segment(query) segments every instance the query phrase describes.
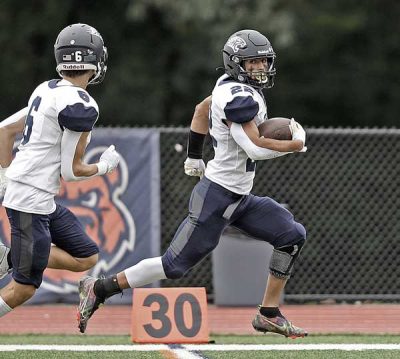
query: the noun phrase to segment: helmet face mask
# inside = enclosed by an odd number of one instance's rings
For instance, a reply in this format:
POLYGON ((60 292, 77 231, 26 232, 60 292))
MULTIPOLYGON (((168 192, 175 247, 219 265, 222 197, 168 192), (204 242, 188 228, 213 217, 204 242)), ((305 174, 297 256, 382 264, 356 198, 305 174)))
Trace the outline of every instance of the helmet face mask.
POLYGON ((237 32, 230 37, 226 43, 223 50, 223 56, 225 71, 229 76, 240 82, 246 83, 255 88, 271 88, 274 84, 274 79, 276 72, 274 65, 276 55, 269 41, 265 36, 258 32, 253 30, 243 30, 237 32), (264 70, 250 71, 246 71, 245 66, 245 61, 252 59, 266 59, 265 63, 264 70))
POLYGON ((93 84, 93 85, 101 83, 104 79, 106 74, 107 68, 108 57, 108 53, 107 48, 103 46, 103 51, 99 61, 97 65, 97 71, 95 75, 89 82, 89 84, 93 84))
POLYGON ((95 72, 94 76, 90 79, 89 84, 97 84, 103 81, 107 70, 107 65, 108 53, 101 36, 95 28, 85 24, 73 24, 63 29, 58 36, 54 46, 55 57, 57 65, 56 70, 62 78, 62 72, 71 70, 75 71, 94 70, 95 72))
POLYGON ((248 71, 246 69, 245 61, 250 59, 245 59, 240 62, 240 71, 238 77, 239 81, 247 83, 254 87, 259 88, 271 88, 274 84, 274 77, 276 73, 274 66, 275 55, 269 55, 266 57, 258 57, 253 59, 265 60, 264 69, 248 71))

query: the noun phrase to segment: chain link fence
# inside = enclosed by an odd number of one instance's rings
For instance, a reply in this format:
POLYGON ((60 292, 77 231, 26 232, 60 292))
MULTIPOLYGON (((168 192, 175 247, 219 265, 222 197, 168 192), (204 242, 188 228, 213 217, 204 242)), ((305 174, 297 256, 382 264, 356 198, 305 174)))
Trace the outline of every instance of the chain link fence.
MULTIPOLYGON (((258 162, 253 193, 262 196, 270 196, 279 202, 287 204, 297 220, 304 224, 308 233, 308 241, 295 267, 294 274, 286 286, 285 301, 358 300, 386 300, 391 301, 400 299, 400 291, 398 258, 400 258, 400 129, 309 129, 307 138, 308 152, 304 154, 295 154, 272 160, 258 162)), ((161 129, 161 195, 162 251, 164 251, 172 239, 175 231, 187 213, 188 200, 196 179, 184 175, 183 164, 186 157, 186 147, 187 129, 161 129)), ((205 286, 210 300, 213 300, 212 268, 211 255, 178 281, 163 281, 163 286, 205 286)), ((214 153, 209 140, 205 147, 205 158, 210 159, 214 153)))

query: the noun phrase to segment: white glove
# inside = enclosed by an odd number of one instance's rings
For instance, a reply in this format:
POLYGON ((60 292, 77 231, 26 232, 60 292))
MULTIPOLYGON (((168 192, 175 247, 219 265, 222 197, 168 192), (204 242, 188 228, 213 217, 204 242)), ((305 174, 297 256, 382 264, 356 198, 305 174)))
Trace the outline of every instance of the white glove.
POLYGON ((205 165, 203 160, 201 159, 194 159, 187 157, 184 163, 184 170, 186 175, 191 176, 197 176, 201 178, 203 177, 205 170, 205 165))
POLYGON ((120 160, 120 156, 119 154, 115 149, 115 147, 116 146, 112 145, 104 151, 100 158, 99 162, 97 163, 98 169, 98 174, 101 175, 112 172, 118 165, 120 160))
POLYGON ((306 134, 302 126, 292 118, 289 125, 292 135, 292 140, 299 140, 303 142, 303 149, 299 152, 305 152, 304 147, 306 139, 306 134))
POLYGON ((4 196, 6 189, 8 181, 7 177, 5 175, 7 168, 2 168, 0 164, 0 198, 4 197, 4 196))

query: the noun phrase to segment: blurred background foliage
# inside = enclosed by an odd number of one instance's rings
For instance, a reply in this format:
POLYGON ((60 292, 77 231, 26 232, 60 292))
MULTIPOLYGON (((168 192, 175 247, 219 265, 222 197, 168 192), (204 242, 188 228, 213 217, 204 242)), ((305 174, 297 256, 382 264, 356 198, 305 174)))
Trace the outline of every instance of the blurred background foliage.
POLYGON ((156 126, 189 125, 195 105, 210 93, 219 74, 215 69, 222 65, 221 50, 229 35, 242 28, 252 28, 264 33, 271 41, 277 54, 277 76, 274 88, 265 92, 270 116, 294 117, 305 126, 332 127, 399 127, 397 117, 400 107, 400 2, 393 0, 370 0, 366 1, 344 0, 321 1, 317 0, 148 0, 120 0, 111 2, 102 0, 35 0, 24 2, 1 0, 0 5, 0 40, 1 94, 0 119, 25 106, 32 91, 42 81, 56 77, 53 45, 59 31, 70 23, 81 22, 94 26, 102 34, 109 51, 109 70, 103 84, 88 89, 100 105, 101 113, 100 125, 129 126, 156 126))

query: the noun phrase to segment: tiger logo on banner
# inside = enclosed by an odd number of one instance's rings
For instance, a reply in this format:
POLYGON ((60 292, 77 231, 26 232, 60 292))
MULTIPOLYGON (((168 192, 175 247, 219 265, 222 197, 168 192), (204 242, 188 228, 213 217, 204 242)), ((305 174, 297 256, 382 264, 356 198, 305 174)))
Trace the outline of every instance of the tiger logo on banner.
MULTIPOLYGON (((123 256, 134 249, 136 235, 135 222, 130 212, 121 199, 128 186, 129 178, 129 173, 126 161, 121 157, 120 164, 114 172, 104 176, 96 176, 90 179, 76 182, 66 182, 62 181, 59 196, 56 197, 56 202, 70 209, 78 218, 87 234, 96 242, 100 250, 98 263, 88 273, 95 276, 111 271, 123 256)), ((76 292, 78 279, 87 273, 76 273, 65 270, 46 269, 44 273, 42 288, 57 293, 69 293, 76 292)), ((0 205, 0 238, 5 244, 10 245, 10 228, 5 209, 0 205)), ((85 157, 86 163, 95 163, 106 147, 95 147, 88 151, 85 157)))

